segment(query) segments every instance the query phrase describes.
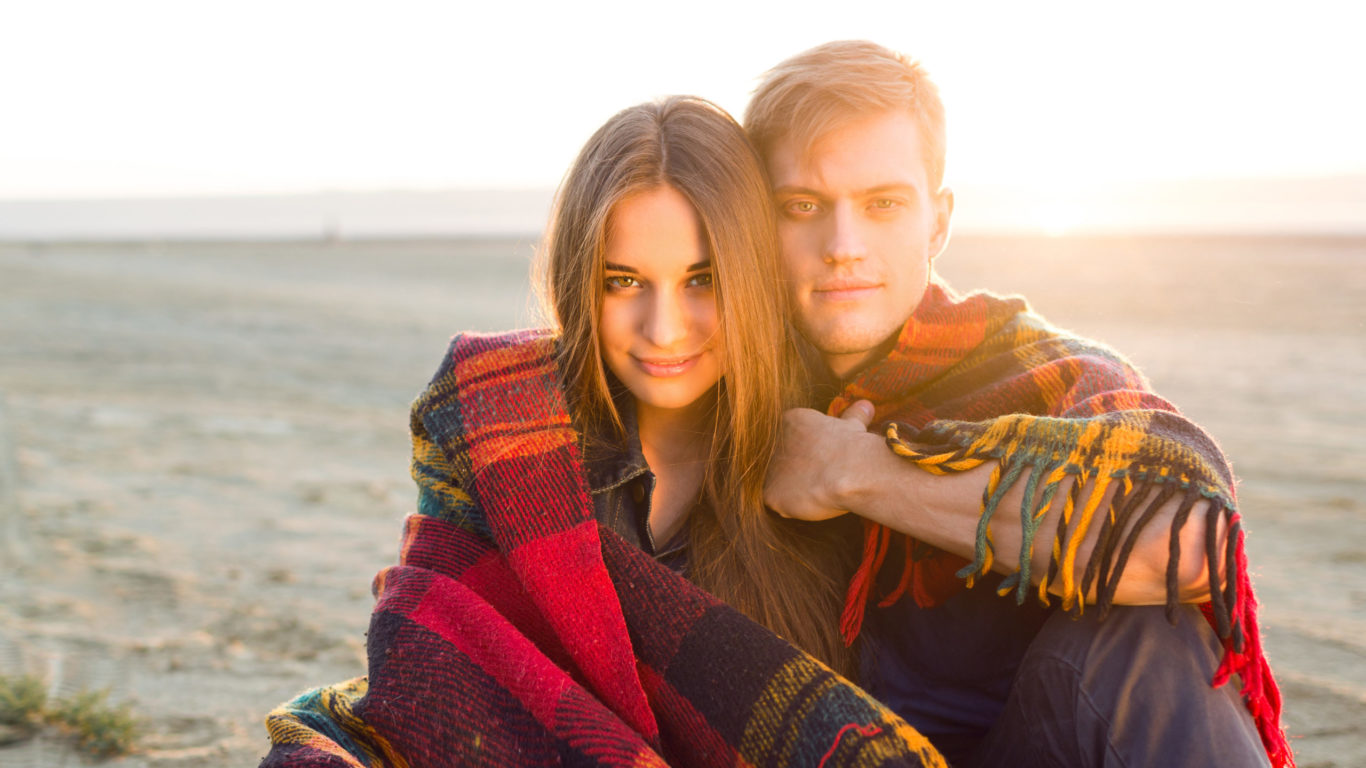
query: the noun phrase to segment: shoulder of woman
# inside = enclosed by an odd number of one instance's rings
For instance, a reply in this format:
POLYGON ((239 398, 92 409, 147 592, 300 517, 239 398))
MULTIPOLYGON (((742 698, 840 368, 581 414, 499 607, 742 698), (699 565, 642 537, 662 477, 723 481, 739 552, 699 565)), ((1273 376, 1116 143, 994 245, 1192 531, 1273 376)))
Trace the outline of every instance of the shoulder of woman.
POLYGON ((496 333, 469 331, 459 333, 452 337, 436 371, 413 405, 414 414, 426 411, 476 382, 488 383, 494 380, 517 380, 526 378, 554 364, 555 338, 547 329, 526 329, 496 333))
POLYGON ((468 331, 459 333, 452 337, 443 366, 451 364, 468 364, 473 361, 485 360, 486 364, 497 365, 511 356, 520 359, 531 359, 537 356, 547 356, 553 353, 554 337, 549 329, 523 329, 503 332, 491 332, 468 331))
POLYGON ((541 357, 549 359, 554 353, 554 338, 548 329, 524 329, 504 332, 492 332, 466 331, 455 334, 451 339, 436 371, 429 383, 429 387, 459 370, 463 379, 479 374, 482 369, 495 369, 515 364, 532 362, 541 357))

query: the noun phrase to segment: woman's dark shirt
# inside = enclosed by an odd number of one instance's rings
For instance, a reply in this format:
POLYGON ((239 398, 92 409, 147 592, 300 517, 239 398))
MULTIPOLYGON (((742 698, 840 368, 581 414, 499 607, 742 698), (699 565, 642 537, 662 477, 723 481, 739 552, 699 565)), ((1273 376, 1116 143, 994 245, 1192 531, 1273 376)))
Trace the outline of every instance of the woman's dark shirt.
MULTIPOLYGON (((860 685, 931 740, 947 756, 967 755, 1001 714, 1019 659, 1052 611, 1031 601, 1018 607, 1012 597, 999 597, 995 591, 1001 577, 992 575, 933 609, 920 609, 909 596, 884 609, 870 603, 862 637, 860 685), (946 637, 977 639, 974 643, 958 644, 943 642, 946 637)), ((661 548, 654 542, 648 523, 655 478, 642 453, 632 401, 628 397, 617 401, 627 440, 586 440, 585 461, 587 478, 598 521, 675 571, 684 574, 687 563, 687 524, 661 548)), ((900 574, 895 568, 884 568, 879 575, 878 595, 892 591, 900 574)))
POLYGON ((585 469, 590 492, 594 502, 596 519, 628 542, 648 553, 673 570, 682 573, 686 565, 687 521, 662 548, 655 541, 648 523, 655 480, 641 449, 634 406, 629 397, 619 398, 617 404, 626 435, 624 442, 591 435, 585 442, 585 469))

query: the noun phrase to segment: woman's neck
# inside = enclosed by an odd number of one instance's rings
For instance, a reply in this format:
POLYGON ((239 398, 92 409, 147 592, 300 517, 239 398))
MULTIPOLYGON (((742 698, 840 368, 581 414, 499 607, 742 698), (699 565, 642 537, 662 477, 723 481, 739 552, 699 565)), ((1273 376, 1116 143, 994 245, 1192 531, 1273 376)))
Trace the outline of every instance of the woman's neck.
POLYGON ((659 410, 637 402, 637 423, 642 452, 655 477, 655 487, 650 506, 649 523, 653 540, 661 546, 677 533, 699 496, 709 454, 714 426, 712 403, 705 399, 684 409, 659 410))
POLYGON ((636 404, 637 427, 642 450, 648 463, 656 473, 670 465, 700 461, 707 458, 714 426, 710 398, 703 398, 687 407, 680 409, 657 409, 640 402, 636 404))

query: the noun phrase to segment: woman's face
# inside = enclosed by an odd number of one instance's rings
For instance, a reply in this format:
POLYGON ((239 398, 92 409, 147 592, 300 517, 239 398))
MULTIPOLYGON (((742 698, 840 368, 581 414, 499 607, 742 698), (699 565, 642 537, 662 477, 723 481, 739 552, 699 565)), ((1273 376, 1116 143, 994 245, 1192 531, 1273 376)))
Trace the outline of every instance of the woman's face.
POLYGON ((605 258, 605 278, 599 333, 602 355, 608 368, 633 393, 640 409, 679 410, 694 404, 716 384, 722 373, 721 335, 710 257, 701 224, 691 204, 675 189, 666 185, 628 196, 611 212, 605 258))

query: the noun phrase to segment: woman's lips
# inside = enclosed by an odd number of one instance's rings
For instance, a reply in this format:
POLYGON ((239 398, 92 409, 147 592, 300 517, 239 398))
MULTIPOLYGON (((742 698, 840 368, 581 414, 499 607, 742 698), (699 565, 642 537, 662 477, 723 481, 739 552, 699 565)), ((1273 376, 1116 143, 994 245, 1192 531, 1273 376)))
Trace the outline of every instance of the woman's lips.
POLYGON ((700 358, 699 354, 686 357, 674 358, 635 358, 637 364, 646 374, 657 377, 671 377, 680 375, 686 372, 694 366, 700 358))

